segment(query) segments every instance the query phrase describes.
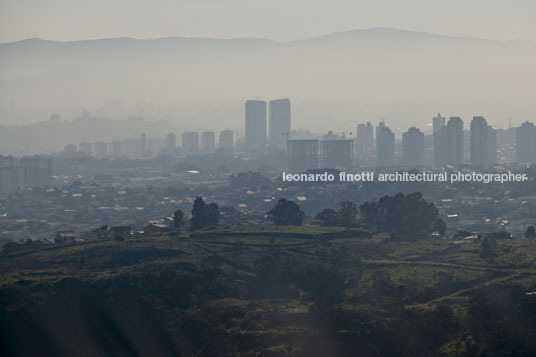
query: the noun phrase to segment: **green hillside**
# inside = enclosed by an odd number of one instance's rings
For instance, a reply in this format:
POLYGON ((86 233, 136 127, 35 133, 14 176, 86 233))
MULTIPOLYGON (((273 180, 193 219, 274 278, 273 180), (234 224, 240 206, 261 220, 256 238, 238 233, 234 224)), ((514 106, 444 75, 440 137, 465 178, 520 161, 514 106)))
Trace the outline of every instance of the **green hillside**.
POLYGON ((372 236, 365 231, 318 227, 232 227, 174 235, 140 236, 123 241, 101 240, 7 254, 0 257, 1 347, 7 355, 116 355, 281 356, 292 355, 315 356, 358 355, 534 355, 536 351, 536 295, 529 294, 536 290, 536 244, 524 239, 497 240, 491 251, 483 254, 480 240, 424 240, 412 242, 391 240, 388 235, 372 236))

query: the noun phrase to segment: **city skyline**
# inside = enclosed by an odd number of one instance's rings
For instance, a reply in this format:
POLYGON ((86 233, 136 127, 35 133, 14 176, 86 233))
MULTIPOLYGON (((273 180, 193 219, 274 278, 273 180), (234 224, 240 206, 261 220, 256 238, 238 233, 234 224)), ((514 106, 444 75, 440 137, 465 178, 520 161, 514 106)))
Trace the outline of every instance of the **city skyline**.
POLYGON ((0 0, 0 280, 2 321, 0 355, 249 356, 461 356, 536 355, 536 244, 536 0, 156 0, 77 1, 69 0, 0 0))

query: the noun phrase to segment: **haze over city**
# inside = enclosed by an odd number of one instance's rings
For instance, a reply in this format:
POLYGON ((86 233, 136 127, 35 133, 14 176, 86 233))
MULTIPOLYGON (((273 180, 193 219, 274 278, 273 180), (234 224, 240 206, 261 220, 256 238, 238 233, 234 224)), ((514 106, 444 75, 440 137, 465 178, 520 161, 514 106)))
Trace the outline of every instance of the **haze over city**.
POLYGON ((530 0, 49 0, 0 0, 0 356, 256 356, 260 357, 497 356, 536 356, 536 1, 530 0))
POLYGON ((243 121, 243 102, 247 99, 292 98, 293 129, 350 132, 357 122, 388 120, 398 134, 413 125, 426 129, 436 112, 467 118, 483 114, 492 125, 506 128, 510 124, 517 125, 536 116, 534 85, 536 81, 535 4, 529 1, 474 1, 469 4, 459 1, 439 5, 435 2, 415 1, 403 5, 396 1, 326 2, 245 2, 241 1, 161 2, 156 8, 140 2, 128 2, 129 16, 120 16, 127 3, 76 5, 63 1, 29 2, 3 2, 1 6, 0 49, 0 125, 33 123, 46 120, 53 113, 59 113, 63 120, 74 120, 84 108, 97 117, 123 119, 132 115, 142 115, 148 120, 165 120, 178 129, 239 129, 243 121))

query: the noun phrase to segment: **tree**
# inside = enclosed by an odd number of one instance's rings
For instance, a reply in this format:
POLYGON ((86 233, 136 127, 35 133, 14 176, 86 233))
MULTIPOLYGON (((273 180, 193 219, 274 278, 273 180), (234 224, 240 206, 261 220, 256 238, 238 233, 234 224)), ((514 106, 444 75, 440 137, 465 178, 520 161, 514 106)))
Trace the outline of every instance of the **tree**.
POLYGON ((351 201, 340 201, 340 207, 339 212, 329 208, 322 211, 315 216, 315 219, 321 222, 321 225, 326 226, 337 226, 350 227, 355 225, 358 209, 355 203, 351 201))
POLYGON ((179 209, 174 212, 173 220, 175 229, 180 230, 183 228, 184 224, 184 214, 182 210, 179 209))
POLYGON ((497 245, 495 237, 491 236, 492 235, 487 235, 487 236, 483 238, 481 245, 479 254, 481 258, 488 259, 486 258, 491 258, 497 255, 497 245))
POLYGON ((534 225, 529 225, 525 233, 525 238, 530 239, 535 239, 536 237, 536 227, 535 229, 534 225))
POLYGON ((207 206, 208 208, 207 225, 217 225, 219 221, 220 218, 219 207, 216 203, 211 203, 207 206))
POLYGON ((4 244, 2 248, 3 252, 8 253, 16 252, 22 250, 22 246, 18 243, 14 242, 9 242, 5 244, 4 244))
POLYGON ((340 220, 340 224, 345 227, 350 227, 354 225, 357 214, 357 207, 355 203, 351 201, 343 201, 339 203, 341 207, 339 213, 340 220))
POLYGON ((442 236, 446 230, 446 225, 439 215, 437 208, 431 203, 427 203, 422 197, 421 193, 416 192, 408 195, 398 194, 394 196, 384 196, 377 202, 366 202, 360 206, 361 223, 364 227, 376 232, 386 232, 391 234, 391 236, 409 239, 428 238, 432 232, 439 232, 442 236))
POLYGON ((191 227, 192 230, 196 230, 211 225, 217 225, 220 217, 218 204, 213 203, 207 205, 201 197, 197 197, 194 202, 192 210, 191 227))
POLYGON ((318 213, 315 217, 316 220, 320 221, 322 226, 338 226, 340 221, 339 213, 333 209, 329 208, 327 208, 318 213))
POLYGON ((289 201, 283 198, 281 198, 275 206, 267 213, 268 217, 275 225, 284 226, 289 225, 293 225, 297 226, 302 225, 305 214, 300 208, 301 207, 292 201, 289 201))

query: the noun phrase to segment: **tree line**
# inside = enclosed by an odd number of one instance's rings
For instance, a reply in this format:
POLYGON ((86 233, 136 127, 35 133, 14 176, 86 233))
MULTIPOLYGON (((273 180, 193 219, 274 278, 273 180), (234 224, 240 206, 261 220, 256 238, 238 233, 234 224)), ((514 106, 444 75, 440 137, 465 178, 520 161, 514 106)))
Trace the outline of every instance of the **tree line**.
MULTIPOLYGON (((426 201, 418 191, 407 195, 400 193, 393 196, 386 195, 377 201, 365 202, 358 206, 353 201, 344 201, 340 202, 338 209, 328 208, 324 209, 314 216, 313 223, 323 226, 332 227, 363 228, 373 233, 385 232, 390 234, 393 239, 423 239, 435 234, 442 236, 446 233, 446 223, 439 217, 439 212, 435 205, 426 201)), ((173 217, 174 228, 179 231, 185 229, 188 223, 189 229, 193 231, 209 226, 217 226, 220 220, 220 210, 216 203, 205 203, 202 197, 197 197, 194 201, 190 220, 186 221, 185 216, 182 210, 176 210, 173 217)), ((305 214, 296 202, 282 198, 266 214, 267 219, 277 226, 300 226, 304 224, 305 214)), ((536 239, 536 228, 530 224, 525 233, 525 237, 529 239, 536 239)))

